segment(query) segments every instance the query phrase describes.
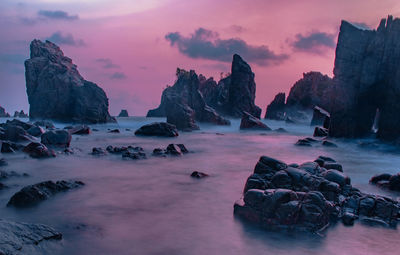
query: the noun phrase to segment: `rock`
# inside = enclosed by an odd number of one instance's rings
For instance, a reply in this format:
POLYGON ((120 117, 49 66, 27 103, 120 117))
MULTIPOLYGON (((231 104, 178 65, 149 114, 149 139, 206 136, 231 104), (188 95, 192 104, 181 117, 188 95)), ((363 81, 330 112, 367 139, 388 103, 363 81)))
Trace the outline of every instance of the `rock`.
POLYGON ((243 112, 243 115, 241 120, 240 129, 242 130, 246 129, 259 130, 264 130, 269 131, 272 129, 267 126, 267 125, 263 123, 258 119, 250 114, 246 112, 243 112))
POLYGON ((400 203, 386 197, 365 194, 350 185, 350 179, 337 170, 327 170, 319 165, 321 161, 328 163, 334 163, 333 159, 321 156, 314 162, 307 162, 300 165, 283 167, 287 165, 280 161, 264 156, 260 158, 252 175, 247 179, 243 194, 243 199, 236 202, 234 206, 235 215, 266 228, 274 230, 291 230, 318 232, 341 218, 343 224, 350 226, 358 219, 367 220, 381 225, 394 227, 400 218, 400 203), (277 161, 281 167, 274 167, 277 161))
POLYGON ((162 96, 161 103, 158 109, 151 111, 150 110, 146 117, 152 117, 161 115, 167 117, 167 122, 174 125, 179 129, 189 131, 199 129, 195 122, 199 122, 210 123, 220 125, 228 125, 231 123, 222 117, 212 108, 206 103, 202 94, 199 90, 200 82, 199 77, 193 70, 187 71, 178 68, 176 73, 177 79, 174 85, 166 88, 163 92, 162 96))
POLYGON ((118 116, 119 117, 129 117, 128 111, 126 109, 122 109, 118 116))
POLYGON ((294 144, 297 146, 301 146, 310 147, 312 146, 312 142, 308 141, 310 140, 304 139, 300 139, 294 144))
POLYGON ((158 136, 171 137, 175 137, 179 135, 175 125, 163 122, 153 122, 155 123, 148 124, 141 127, 137 130, 135 131, 135 135, 150 136, 158 136))
POLYGON ((331 123, 329 132, 332 137, 340 137, 355 138, 369 136, 371 132, 371 128, 375 122, 378 129, 377 137, 386 141, 394 141, 400 137, 400 130, 396 127, 400 126, 400 103, 398 99, 400 95, 400 82, 398 78, 400 54, 399 50, 400 42, 398 35, 400 28, 400 20, 388 15, 388 19, 382 19, 376 31, 361 29, 345 21, 341 23, 336 53, 334 72, 334 89, 332 93, 331 123))
POLYGON ((28 141, 32 139, 31 137, 22 126, 15 125, 15 122, 5 122, 7 123, 0 124, 0 140, 5 140, 13 142, 19 142, 28 141))
POLYGON ((315 127, 313 136, 316 137, 323 137, 328 135, 328 130, 322 127, 315 127))
POLYGON ((382 174, 374 176, 370 179, 370 183, 378 186, 384 188, 395 191, 400 191, 400 173, 392 175, 390 174, 384 173, 386 174, 382 174))
POLYGON ((68 128, 68 132, 72 135, 87 135, 91 133, 91 130, 89 126, 85 125, 77 125, 79 126, 75 126, 69 129, 68 128))
POLYGON ((118 129, 113 129, 109 131, 107 132, 109 133, 120 133, 120 130, 118 129))
POLYGON ((35 126, 31 127, 31 128, 27 130, 27 133, 31 135, 36 137, 40 137, 44 132, 44 130, 39 126, 35 126))
POLYGON ((54 241, 58 241, 62 239, 62 234, 59 232, 48 226, 40 224, 36 224, 16 222, 8 221, 0 219, 0 238, 1 242, 0 249, 0 254, 8 255, 27 254, 43 254, 43 250, 44 251, 51 253, 51 248, 55 245, 54 241))
POLYGON ((103 155, 107 154, 107 151, 103 149, 100 147, 93 147, 92 149, 92 153, 90 154, 95 155, 103 155))
POLYGON ((185 147, 186 152, 184 152, 181 150, 181 146, 180 146, 173 144, 169 144, 166 149, 166 154, 174 155, 178 155, 177 156, 184 154, 182 153, 187 153, 187 151, 185 147))
POLYGON ((285 118, 285 97, 286 99, 285 93, 278 93, 273 100, 267 107, 265 117, 265 119, 282 120, 286 119, 285 118))
POLYGON ((208 177, 209 175, 205 173, 196 171, 192 172, 190 176, 194 178, 199 178, 197 179, 208 177))
POLYGON ((53 43, 48 41, 33 40, 30 45, 30 59, 25 61, 25 75, 28 99, 30 106, 30 110, 29 114, 31 119, 49 119, 64 122, 95 123, 102 123, 115 121, 110 115, 108 111, 108 100, 106 95, 102 89, 95 84, 85 80, 79 73, 75 64, 73 64, 71 59, 65 56, 59 47, 53 43))
POLYGON ((63 180, 55 182, 51 181, 47 181, 27 186, 23 188, 12 196, 7 205, 8 206, 13 206, 18 208, 34 206, 40 202, 45 200, 58 193, 63 192, 80 187, 84 185, 84 183, 80 181, 68 181, 63 180))
POLYGON ((34 158, 43 158, 56 157, 56 155, 54 151, 50 149, 47 148, 44 144, 36 142, 31 142, 31 143, 24 147, 23 152, 27 153, 30 156, 34 158))
POLYGON ((46 120, 38 120, 40 121, 36 121, 35 120, 34 125, 37 126, 43 127, 47 129, 51 129, 55 128, 54 124, 50 121, 46 120))
POLYGON ((0 106, 0 117, 4 118, 9 117, 11 116, 6 112, 4 108, 0 106))
POLYGON ((313 111, 313 115, 310 126, 322 126, 327 129, 329 129, 330 119, 330 114, 325 110, 320 107, 316 106, 315 106, 313 111))
POLYGON ((72 139, 71 135, 68 131, 62 130, 52 130, 45 132, 41 137, 41 143, 42 143, 47 146, 58 147, 64 148, 70 146, 71 139, 72 139))
POLYGON ((278 128, 273 131, 275 131, 281 133, 288 133, 288 131, 286 129, 282 128, 278 128))
POLYGON ((339 147, 334 143, 326 140, 325 139, 322 143, 323 146, 330 147, 339 147))
POLYGON ((20 112, 16 111, 15 112, 13 117, 16 118, 29 118, 29 116, 27 114, 26 115, 22 109, 20 112))
POLYGON ((0 166, 4 166, 8 165, 8 164, 4 158, 0 158, 0 166))
POLYGON ((140 151, 134 152, 128 150, 124 152, 123 151, 122 158, 124 158, 137 159, 144 159, 146 158, 146 154, 140 151))

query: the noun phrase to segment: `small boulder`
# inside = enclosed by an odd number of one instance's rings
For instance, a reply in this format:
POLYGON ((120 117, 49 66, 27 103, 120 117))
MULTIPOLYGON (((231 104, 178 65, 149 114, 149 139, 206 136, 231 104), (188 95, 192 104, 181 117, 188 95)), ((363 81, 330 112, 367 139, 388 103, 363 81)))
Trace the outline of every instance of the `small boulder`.
POLYGON ((330 147, 339 147, 334 143, 326 140, 325 139, 322 143, 323 146, 330 147))
POLYGON ((44 130, 39 126, 33 126, 27 130, 27 133, 35 137, 40 137, 44 132, 44 130))
POLYGON ((247 129, 258 130, 262 130, 269 131, 272 129, 267 126, 267 125, 260 121, 261 120, 257 118, 246 112, 243 112, 243 115, 241 120, 240 127, 241 130, 247 129))
POLYGON ((70 133, 68 131, 64 130, 52 130, 45 132, 41 137, 41 143, 42 143, 47 146, 57 147, 64 148, 69 147, 72 138, 70 133))
POLYGON ((146 154, 143 152, 139 151, 135 152, 127 150, 128 151, 123 152, 122 157, 123 158, 127 158, 136 160, 137 159, 146 159, 146 154))
POLYGON ((91 130, 89 126, 85 125, 78 125, 80 126, 75 126, 69 129, 68 130, 71 135, 87 135, 91 133, 91 130))
POLYGON ((91 149, 93 150, 92 151, 91 154, 94 155, 98 155, 96 156, 103 155, 107 154, 107 151, 100 147, 95 147, 91 149))
POLYGON ((135 135, 142 136, 154 136, 171 137, 175 137, 179 135, 177 129, 175 125, 164 122, 157 122, 149 124, 148 124, 141 127, 137 130, 135 131, 135 135))
POLYGON ((197 179, 208 177, 209 175, 205 173, 197 171, 193 171, 195 172, 192 172, 190 176, 194 178, 199 178, 197 179))
POLYGON ((36 142, 32 142, 26 146, 24 146, 26 147, 22 150, 30 156, 34 158, 44 158, 55 157, 56 155, 54 151, 50 149, 47 148, 44 144, 36 142))

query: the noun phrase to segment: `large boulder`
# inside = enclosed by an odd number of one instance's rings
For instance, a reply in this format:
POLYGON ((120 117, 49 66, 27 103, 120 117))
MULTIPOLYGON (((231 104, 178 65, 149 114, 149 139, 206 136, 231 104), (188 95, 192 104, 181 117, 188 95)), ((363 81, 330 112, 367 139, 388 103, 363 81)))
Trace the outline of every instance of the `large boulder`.
POLYGON ((240 125, 240 129, 245 130, 243 129, 262 130, 270 131, 272 129, 267 126, 267 125, 260 121, 261 120, 257 118, 246 112, 243 112, 243 114, 240 125))
POLYGON ((45 132, 41 137, 41 143, 47 146, 64 148, 69 147, 72 138, 70 133, 68 131, 64 130, 52 130, 45 132))
POLYGON ((37 224, 17 222, 7 221, 0 218, 0 238, 1 242, 0 249, 0 254, 8 255, 27 254, 37 255, 41 254, 45 251, 51 253, 51 248, 54 247, 54 241, 58 241, 62 239, 62 234, 50 227, 42 224, 37 224))
POLYGON ((86 80, 81 76, 72 60, 64 55, 60 48, 55 44, 49 41, 43 42, 39 40, 33 40, 30 45, 30 59, 25 61, 25 74, 28 99, 30 106, 29 114, 31 119, 49 119, 66 122, 101 123, 115 121, 110 115, 108 111, 108 99, 104 91, 94 83, 86 80))
POLYGON ((135 135, 146 136, 158 136, 171 137, 175 137, 179 135, 175 125, 163 122, 156 122, 154 123, 148 124, 141 127, 139 129, 135 131, 135 135))
POLYGON ((284 120, 285 116, 285 93, 278 93, 270 104, 268 105, 266 110, 265 119, 282 120, 284 120))
POLYGON ((6 206, 13 206, 18 208, 34 206, 40 202, 45 200, 58 193, 67 191, 73 189, 78 188, 84 185, 84 183, 80 181, 68 181, 63 180, 55 182, 51 181, 47 181, 27 186, 23 188, 12 196, 6 206))
POLYGON ((370 30, 362 29, 345 21, 341 23, 336 52, 334 72, 334 89, 332 93, 331 123, 329 132, 331 136, 354 138, 367 136, 371 134, 372 126, 376 120, 378 129, 377 136, 383 140, 392 141, 400 138, 400 118, 399 114, 400 110, 400 66, 400 39, 398 35, 400 31, 400 20, 390 16, 386 19, 382 19, 376 30, 370 30))

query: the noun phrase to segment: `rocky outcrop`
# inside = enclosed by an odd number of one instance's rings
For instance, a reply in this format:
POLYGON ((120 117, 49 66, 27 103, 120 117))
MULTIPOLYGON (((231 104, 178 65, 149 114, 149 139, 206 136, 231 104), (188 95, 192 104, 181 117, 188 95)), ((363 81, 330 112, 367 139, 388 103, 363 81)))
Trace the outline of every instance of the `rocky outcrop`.
POLYGON ((8 221, 0 219, 0 238, 1 242, 0 249, 0 254, 8 255, 27 254, 43 254, 43 250, 51 253, 51 249, 54 245, 53 241, 57 241, 62 239, 62 234, 59 232, 48 226, 40 224, 36 224, 16 222, 8 221))
POLYGON ((329 129, 330 121, 330 114, 325 110, 320 107, 316 106, 315 105, 313 112, 313 116, 310 125, 313 126, 322 126, 327 129, 329 129))
POLYGON ((260 119, 256 118, 248 113, 247 112, 243 112, 243 114, 240 125, 240 129, 243 130, 260 130, 269 131, 272 129, 267 126, 267 125, 260 121, 260 119))
MULTIPOLYGON (((166 88, 163 92, 162 100, 158 110, 152 112, 163 112, 167 118, 167 122, 174 125, 181 130, 193 130, 198 128, 195 121, 215 124, 220 125, 228 125, 231 123, 219 115, 217 113, 214 109, 207 105, 202 94, 199 90, 200 81, 198 75, 193 70, 187 71, 178 68, 176 73, 177 77, 177 80, 173 86, 166 88)), ((147 115, 149 117, 154 117, 150 111, 147 115)))
POLYGON ((95 123, 101 123, 114 121, 108 111, 108 99, 104 91, 94 83, 86 80, 79 74, 77 67, 70 58, 66 57, 58 46, 49 41, 43 42, 39 40, 33 40, 30 45, 30 59, 25 61, 25 74, 28 99, 30 106, 29 114, 31 119, 50 119, 64 122, 95 123))
MULTIPOLYGON (((213 78, 207 78, 201 75, 184 80, 178 74, 184 70, 178 69, 177 73, 178 79, 174 86, 168 87, 163 91, 160 106, 156 109, 148 111, 147 117, 168 117, 167 109, 174 108, 174 111, 169 111, 177 114, 169 114, 170 119, 175 121, 174 116, 178 115, 185 120, 187 128, 195 127, 194 122, 188 120, 195 118, 196 121, 203 122, 209 122, 222 125, 226 125, 227 121, 218 116, 220 115, 238 118, 242 117, 242 113, 245 111, 258 118, 260 117, 261 109, 254 104, 255 98, 256 85, 254 79, 254 74, 249 66, 240 56, 235 54, 233 57, 232 66, 230 75, 220 80, 217 85, 213 78), (175 96, 170 95, 177 92, 175 86, 183 81, 194 84, 195 90, 191 89, 185 96, 187 103, 182 103, 182 94, 175 96), (205 101, 199 105, 206 110, 199 111, 196 106, 189 104, 194 100, 198 102, 205 101), (203 99, 199 100, 199 93, 203 99), (185 106, 189 106, 190 110, 185 106)), ((194 76, 194 71, 190 71, 188 76, 194 76)), ((177 125, 180 130, 179 124, 175 122, 169 122, 177 125)))
POLYGON ((272 102, 268 105, 266 110, 265 119, 280 120, 284 120, 285 118, 285 93, 278 93, 274 98, 272 102))
POLYGON ((337 170, 331 167, 332 163, 337 163, 332 159, 325 157, 320 157, 314 162, 307 162, 300 165, 294 164, 289 166, 283 162, 263 155, 255 167, 254 172, 247 180, 243 194, 243 198, 234 204, 234 213, 244 219, 258 224, 263 227, 274 230, 292 230, 317 232, 325 229, 330 223, 340 220, 346 225, 352 225, 356 219, 370 223, 375 223, 380 225, 394 227, 400 218, 400 203, 389 198, 363 193, 356 188, 352 187, 350 178, 343 174, 342 170, 337 170))
POLYGON ((362 137, 370 134, 378 111, 379 115, 377 136, 383 140, 392 141, 400 138, 400 118, 399 114, 400 110, 400 79, 400 40, 398 36, 400 32, 400 20, 389 15, 388 19, 382 19, 377 30, 367 30, 361 29, 345 21, 342 21, 337 45, 334 72, 334 89, 332 96, 330 135, 336 137, 362 137))
POLYGON ((179 135, 175 125, 163 122, 156 122, 154 123, 148 124, 141 127, 137 130, 135 131, 135 135, 142 136, 156 136, 171 137, 175 137, 179 135))
POLYGON ((13 206, 19 208, 25 207, 29 207, 37 204, 42 201, 46 200, 52 196, 58 193, 63 192, 80 187, 84 185, 84 183, 80 181, 67 181, 61 180, 63 181, 52 182, 54 181, 47 181, 27 186, 23 188, 12 196, 8 202, 7 206, 13 206))
POLYGON ((10 114, 6 112, 4 108, 0 106, 0 117, 10 117, 10 114))
POLYGON ((126 109, 122 109, 118 116, 119 117, 129 117, 128 111, 126 109))
POLYGON ((29 116, 27 114, 26 115, 22 109, 20 112, 16 111, 15 112, 13 117, 16 118, 28 118, 29 116))

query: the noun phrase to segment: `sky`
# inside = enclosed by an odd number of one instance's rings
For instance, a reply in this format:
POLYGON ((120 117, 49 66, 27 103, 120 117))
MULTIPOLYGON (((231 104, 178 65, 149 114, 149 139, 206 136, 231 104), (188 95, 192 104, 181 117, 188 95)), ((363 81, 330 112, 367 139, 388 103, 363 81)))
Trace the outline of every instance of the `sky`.
POLYGON ((0 104, 10 113, 23 109, 26 113, 29 109, 26 92, 24 70, 24 60, 29 57, 29 43, 34 39, 49 40, 59 45, 66 56, 72 58, 82 76, 87 80, 94 82, 104 89, 109 99, 111 115, 117 115, 121 109, 127 109, 130 115, 143 116, 148 110, 159 106, 162 91, 166 86, 174 84, 176 68, 191 69, 208 77, 212 76, 216 80, 230 71, 231 60, 234 53, 241 55, 251 66, 256 78, 256 104, 264 110, 278 92, 289 92, 290 88, 305 72, 316 71, 332 76, 337 37, 341 20, 346 20, 364 29, 375 29, 380 20, 390 14, 400 18, 400 2, 396 0, 280 0, 125 0, 0 0, 0 104))

